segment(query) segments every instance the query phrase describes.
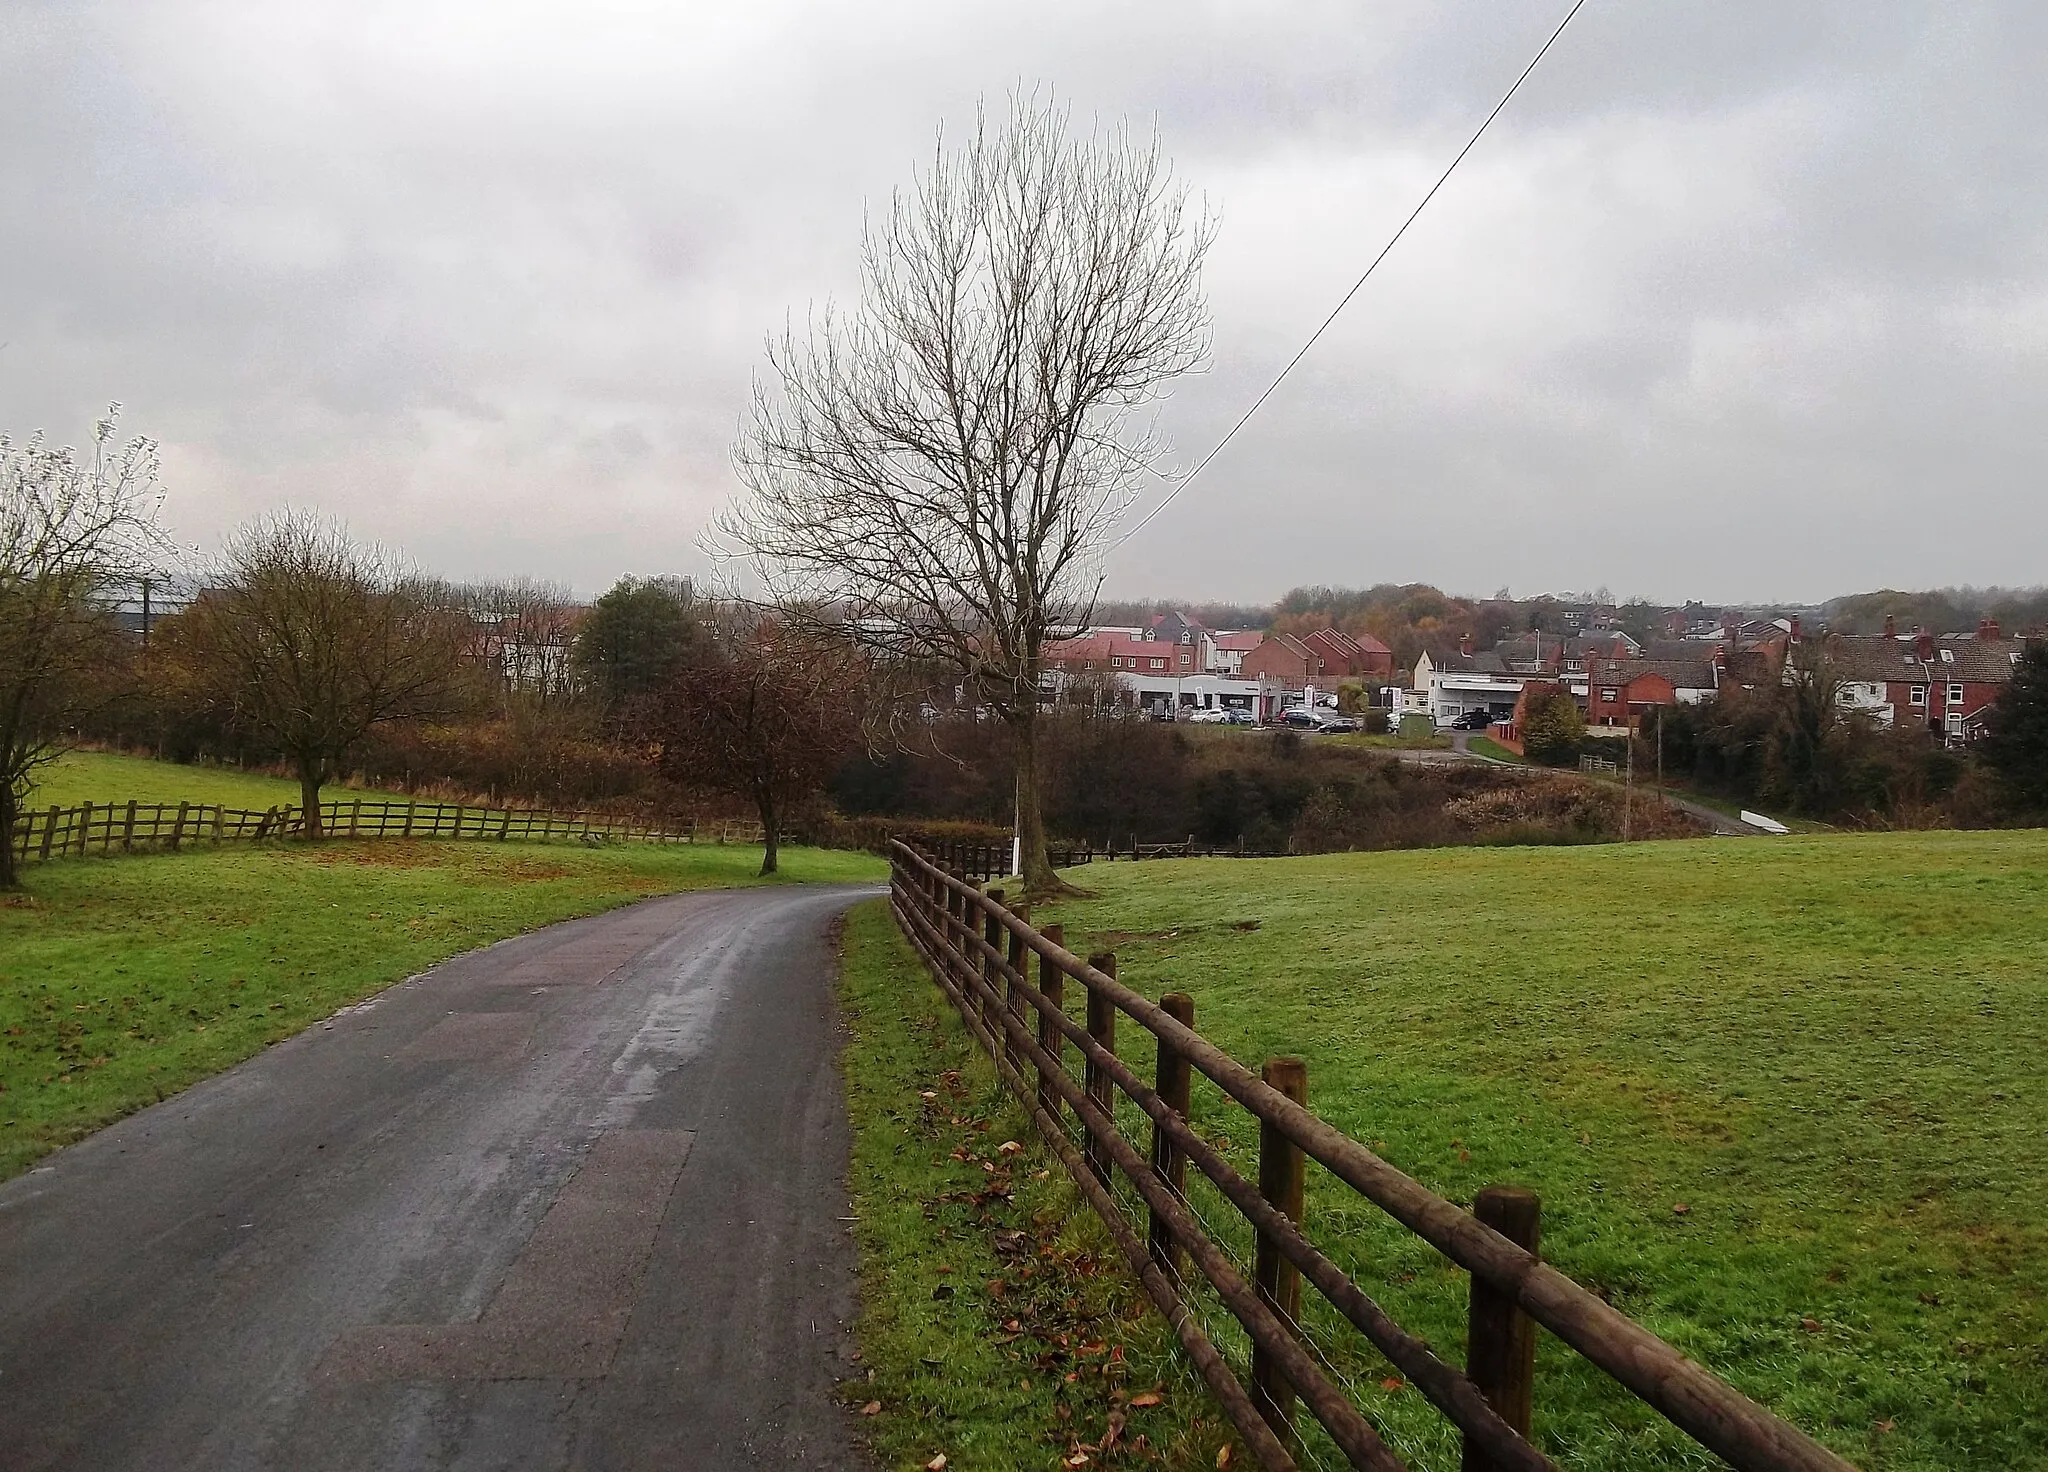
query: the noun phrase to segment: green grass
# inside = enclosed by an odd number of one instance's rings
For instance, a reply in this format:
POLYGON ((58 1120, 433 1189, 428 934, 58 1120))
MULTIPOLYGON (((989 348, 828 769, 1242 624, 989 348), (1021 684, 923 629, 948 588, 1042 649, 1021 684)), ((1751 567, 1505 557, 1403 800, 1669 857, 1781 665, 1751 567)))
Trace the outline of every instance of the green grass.
MULTIPOLYGON (((296 781, 224 767, 186 765, 114 753, 72 751, 36 771, 36 784, 28 799, 29 807, 74 806, 85 802, 204 803, 262 811, 279 803, 297 804, 300 794, 296 781)), ((324 798, 353 794, 356 790, 333 784, 323 789, 324 798)))
MULTIPOLYGON (((26 892, 0 898, 0 1179, 18 1172, 42 1155, 299 1031, 312 1022, 455 953, 551 923, 670 891, 755 883, 759 847, 603 847, 378 840, 303 846, 235 846, 170 855, 73 859, 26 866, 26 892)), ((881 863, 864 854, 783 849, 784 880, 873 880, 881 863)))
MULTIPOLYGON (((1244 1061, 1291 1053, 1307 1059, 1314 1107, 1429 1186, 1461 1202, 1490 1182, 1525 1183, 1543 1194, 1545 1255, 1639 1321, 1867 1469, 2048 1468, 2048 832, 1792 837, 1772 841, 1421 852, 1097 866, 1075 872, 1098 896, 1043 908, 1076 950, 1115 948, 1125 978, 1146 993, 1192 992, 1201 1029, 1244 1061)), ((1308 1213, 1317 1234, 1400 1319, 1455 1355, 1462 1343, 1463 1278, 1328 1177, 1312 1170, 1308 1213)), ((1574 1469, 1713 1464, 1553 1339, 1539 1351, 1536 1428, 1544 1447, 1574 1469)), ((1422 1467, 1455 1466, 1453 1442, 1411 1390, 1378 1388, 1386 1367, 1359 1350, 1344 1362, 1397 1447, 1422 1467)), ((1248 1166, 1255 1133, 1200 1085, 1196 1113, 1248 1166)), ((1147 1073, 1142 1031, 1131 1029, 1134 1066, 1147 1073)), ((1311 1330, 1336 1341, 1337 1324, 1323 1313, 1311 1330)))
POLYGON ((1468 741, 1467 748, 1471 753, 1504 763, 1523 764, 1525 759, 1502 745, 1483 735, 1474 735, 1468 741))
POLYGON ((937 987, 928 979, 878 900, 851 911, 845 933, 842 1005, 850 1036, 843 1061, 854 1136, 851 1179, 862 1259, 860 1346, 868 1376, 845 1387, 882 1467, 921 1468, 942 1453, 955 1468, 1055 1468, 1084 1447, 1090 1464, 1212 1469, 1227 1429, 1195 1377, 1179 1362, 1164 1324, 1142 1304, 1142 1291, 937 987), (1101 1447, 1114 1416, 1122 1424, 1111 1449, 1101 1447), (1130 1404, 1153 1394, 1158 1405, 1130 1404))
POLYGON ((1439 733, 1406 737, 1394 733, 1370 734, 1360 732, 1331 734, 1317 737, 1319 742, 1328 744, 1378 750, 1447 750, 1452 748, 1453 742, 1449 736, 1439 733))

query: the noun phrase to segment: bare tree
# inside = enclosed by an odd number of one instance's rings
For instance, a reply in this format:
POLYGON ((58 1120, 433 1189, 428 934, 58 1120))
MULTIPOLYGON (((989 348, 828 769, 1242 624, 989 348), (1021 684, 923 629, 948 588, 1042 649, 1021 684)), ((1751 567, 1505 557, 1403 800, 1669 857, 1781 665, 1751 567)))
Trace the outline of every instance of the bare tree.
POLYGON ((754 804, 764 830, 763 876, 777 871, 780 828, 794 805, 815 792, 861 742, 861 670, 848 645, 795 638, 766 622, 733 643, 724 657, 704 656, 687 663, 673 675, 657 725, 663 773, 685 786, 742 796, 754 804))
POLYGON ((750 495, 720 520, 722 539, 751 559, 785 619, 832 625, 880 656, 942 663, 961 673, 1014 732, 1017 812, 1027 890, 1040 896, 1060 888, 1047 857, 1039 794, 1037 733, 1043 650, 1089 620, 1107 537, 1161 451, 1141 415, 1166 382, 1202 363, 1208 323, 1198 273, 1211 236, 1155 144, 1134 141, 1124 129, 1077 139, 1063 109, 1022 98, 1007 123, 993 130, 984 118, 957 148, 941 143, 930 165, 863 236, 863 302, 850 316, 823 311, 801 337, 791 328, 769 347, 775 389, 761 385, 734 458, 750 495))
POLYGON ((319 792, 354 744, 381 721, 448 714, 460 701, 458 676, 473 633, 468 619, 434 585, 402 574, 337 528, 304 514, 288 512, 259 521, 231 539, 216 587, 207 587, 179 619, 165 655, 180 661, 196 694, 248 732, 276 743, 298 772, 309 837, 321 836, 319 792))
POLYGON ((155 521, 159 502, 155 444, 142 438, 115 447, 113 411, 96 425, 90 455, 47 446, 39 434, 20 444, 0 434, 0 889, 16 885, 13 840, 18 813, 29 792, 35 769, 58 754, 69 731, 105 699, 123 647, 112 604, 119 590, 146 575, 159 542, 155 521))

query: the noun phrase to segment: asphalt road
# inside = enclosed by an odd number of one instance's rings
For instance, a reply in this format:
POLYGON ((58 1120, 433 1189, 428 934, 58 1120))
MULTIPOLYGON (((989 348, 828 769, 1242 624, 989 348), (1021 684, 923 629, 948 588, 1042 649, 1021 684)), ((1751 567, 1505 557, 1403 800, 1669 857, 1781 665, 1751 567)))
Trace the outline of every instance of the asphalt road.
POLYGON ((828 924, 858 890, 788 887, 675 896, 552 928, 455 959, 49 1159, 0 1189, 0 1469, 36 1469, 673 1469, 864 1466, 833 1383, 854 1373, 849 1327, 855 1294, 828 924))

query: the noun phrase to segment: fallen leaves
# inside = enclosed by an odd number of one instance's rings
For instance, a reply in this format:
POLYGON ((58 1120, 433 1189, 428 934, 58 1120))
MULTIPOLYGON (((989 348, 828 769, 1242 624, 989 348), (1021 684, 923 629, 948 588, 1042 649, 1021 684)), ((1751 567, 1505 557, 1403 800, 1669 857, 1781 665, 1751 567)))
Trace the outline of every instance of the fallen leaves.
POLYGON ((927 1472, 942 1472, 949 1465, 948 1458, 945 1453, 939 1453, 924 1465, 927 1472))
POLYGON ((882 1408, 880 1401, 870 1401, 861 1408, 859 1414, 870 1417, 878 1415, 882 1408))

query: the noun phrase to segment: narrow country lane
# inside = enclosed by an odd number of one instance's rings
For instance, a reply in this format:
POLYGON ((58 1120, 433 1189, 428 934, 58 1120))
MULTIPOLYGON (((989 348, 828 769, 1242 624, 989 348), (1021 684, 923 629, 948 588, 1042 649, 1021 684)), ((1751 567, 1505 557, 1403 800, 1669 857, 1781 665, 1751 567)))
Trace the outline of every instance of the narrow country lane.
POLYGON ((0 1468, 29 1469, 670 1469, 864 1465, 833 1383, 851 1373, 855 1268, 844 1179, 848 1133, 836 1062, 829 921, 863 890, 784 887, 669 896, 462 955, 0 1184, 0 1468))

